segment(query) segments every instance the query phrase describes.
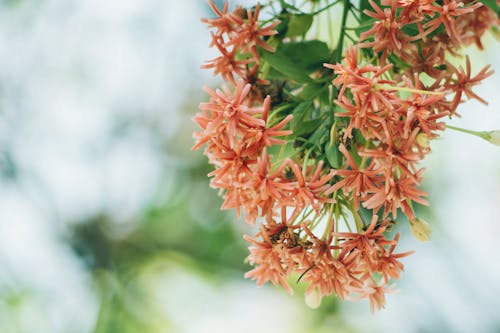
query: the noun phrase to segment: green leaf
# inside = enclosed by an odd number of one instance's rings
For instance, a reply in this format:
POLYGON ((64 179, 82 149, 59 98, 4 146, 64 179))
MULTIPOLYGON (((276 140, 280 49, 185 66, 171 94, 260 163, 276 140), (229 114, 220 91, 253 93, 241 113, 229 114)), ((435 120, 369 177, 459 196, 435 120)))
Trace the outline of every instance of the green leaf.
POLYGON ((329 50, 327 44, 323 42, 315 40, 307 41, 292 43, 286 43, 281 45, 280 50, 284 56, 288 57, 297 66, 309 73, 319 69, 323 68, 323 64, 329 60, 329 50))
POLYGON ((339 169, 342 165, 342 155, 339 149, 338 143, 333 144, 335 145, 331 145, 328 141, 325 145, 325 152, 327 159, 329 163, 332 168, 339 169))
POLYGON ((313 22, 313 16, 309 14, 300 14, 296 15, 292 15, 289 20, 288 27, 286 34, 287 37, 301 36, 305 34, 310 28, 313 22))
POLYGON ((270 68, 265 78, 267 79, 274 80, 285 80, 289 79, 286 75, 282 73, 273 67, 270 67, 270 68))
POLYGON ((312 133, 313 132, 323 123, 322 119, 315 119, 311 120, 303 121, 297 124, 296 129, 293 134, 296 136, 305 136, 312 133))
POLYGON ((353 144, 348 150, 350 154, 354 161, 355 161, 356 165, 360 166, 362 159, 358 154, 356 147, 353 144))
POLYGON ((496 13, 499 18, 500 16, 500 8, 497 3, 496 0, 480 0, 481 4, 482 3, 491 9, 496 13))
POLYGON ((323 124, 323 120, 322 122, 321 119, 314 119, 320 121, 320 123, 318 127, 310 137, 309 137, 308 141, 312 146, 316 146, 321 149, 321 145, 328 137, 328 132, 323 124))
POLYGON ((305 85, 301 91, 297 94, 297 98, 298 98, 305 101, 309 101, 313 99, 323 92, 322 91, 328 86, 326 86, 320 83, 310 83, 305 85))
POLYGON ((286 78, 302 83, 312 82, 312 80, 303 69, 298 66, 279 48, 273 53, 267 51, 261 50, 261 58, 265 61, 273 68, 277 71, 283 74, 286 78))
POLYGON ((323 63, 328 61, 329 53, 328 47, 325 43, 318 41, 303 41, 305 42, 287 43, 281 44, 274 53, 260 49, 259 51, 263 60, 267 62, 272 68, 281 73, 287 78, 300 83, 309 83, 314 81, 307 75, 317 70, 323 68, 323 63))
MULTIPOLYGON (((364 13, 365 10, 368 10, 373 11, 373 9, 368 0, 360 0, 359 7, 361 14, 360 18, 361 20, 360 25, 363 25, 369 21, 374 19, 364 13)), ((380 5, 379 1, 374 1, 379 5, 380 5)))
POLYGON ((300 125, 303 121, 307 113, 312 106, 312 101, 308 101, 306 102, 301 103, 293 110, 292 115, 293 113, 293 118, 290 124, 290 128, 294 133, 295 134, 298 129, 299 129, 300 125))

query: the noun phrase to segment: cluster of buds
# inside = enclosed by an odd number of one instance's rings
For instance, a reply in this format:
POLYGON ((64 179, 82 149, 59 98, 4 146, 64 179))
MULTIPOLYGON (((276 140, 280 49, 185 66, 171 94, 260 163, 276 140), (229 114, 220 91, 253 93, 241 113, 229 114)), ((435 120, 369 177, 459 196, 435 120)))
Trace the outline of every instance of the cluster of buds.
POLYGON ((317 1, 311 1, 309 14, 285 1, 269 2, 271 18, 263 22, 259 21, 260 5, 245 10, 239 7, 230 13, 227 1, 221 10, 208 0, 216 18, 202 20, 212 31, 212 46, 220 50, 220 56, 201 67, 212 69, 227 82, 221 90, 205 89, 211 100, 200 105, 200 111, 193 119, 201 129, 194 134, 196 143, 193 149, 205 148, 204 153, 215 168, 209 175, 211 187, 219 189, 223 200, 222 209, 232 209, 248 223, 259 226, 257 235, 244 237, 250 244, 248 262, 256 266, 245 275, 261 285, 269 281, 292 293, 291 278, 307 285, 305 302, 312 307, 319 306, 322 297, 334 295, 343 300, 369 299, 372 311, 384 307, 386 293, 392 290, 392 281, 398 279, 404 267, 400 259, 412 253, 394 253, 401 235, 392 231, 401 210, 418 240, 429 240, 430 226, 416 216, 414 204, 427 205, 426 193, 419 188, 424 170, 417 165, 430 151, 429 142, 439 136, 446 127, 444 120, 458 114, 457 109, 466 97, 487 103, 471 89, 494 72, 487 66, 473 76, 469 57, 465 57, 465 66, 455 66, 448 60, 449 56, 459 56, 461 47, 474 44, 483 49, 481 38, 486 31, 498 28, 499 21, 495 10, 479 2, 383 0, 379 2, 362 0, 358 8, 347 0, 342 1, 342 18, 337 47, 331 51, 325 42, 310 39, 308 32, 314 25, 315 16, 336 8, 333 4, 314 11, 317 1), (360 24, 355 28, 345 27, 349 14, 360 24))

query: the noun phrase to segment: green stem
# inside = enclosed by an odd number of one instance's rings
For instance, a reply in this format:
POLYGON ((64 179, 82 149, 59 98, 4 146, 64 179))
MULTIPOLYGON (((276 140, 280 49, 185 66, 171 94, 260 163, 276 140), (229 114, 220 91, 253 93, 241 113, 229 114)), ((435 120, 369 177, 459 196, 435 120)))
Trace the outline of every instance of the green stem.
POLYGON ((362 232, 364 228, 364 224, 361 217, 360 216, 353 205, 351 206, 352 210, 351 210, 353 214, 356 226, 357 232, 360 233, 362 232))
POLYGON ((436 95, 445 95, 445 93, 443 92, 434 91, 430 91, 405 87, 394 86, 386 84, 375 84, 374 87, 377 90, 384 90, 384 89, 388 90, 392 90, 409 92, 421 94, 436 95))
POLYGON ((345 27, 345 30, 355 30, 371 27, 373 26, 373 22, 368 22, 370 23, 366 23, 356 26, 358 27, 345 27))
POLYGON ((345 27, 347 19, 347 17, 351 4, 349 0, 343 0, 343 9, 341 21, 341 29, 339 39, 337 46, 336 52, 334 52, 334 57, 332 62, 334 63, 338 63, 340 62, 342 58, 343 46, 345 31, 345 27))
POLYGON ((500 130, 484 131, 474 131, 457 127, 452 126, 450 125, 446 125, 447 128, 457 131, 476 136, 485 140, 495 145, 500 146, 500 130))
POLYGON ((446 129, 447 128, 460 132, 469 134, 475 136, 479 137, 488 141, 490 140, 491 136, 488 132, 481 132, 465 129, 449 125, 446 125, 446 129))
POLYGON ((338 0, 328 5, 323 8, 316 11, 312 13, 309 14, 314 16, 328 9, 337 4, 341 1, 343 0, 338 0))
MULTIPOLYGON (((334 208, 335 204, 330 204, 330 208, 328 212, 328 219, 327 226, 324 230, 322 238, 323 240, 327 240, 330 235, 329 233, 331 230, 331 224, 334 223, 333 220, 334 208)), ((335 232, 337 232, 335 228, 335 232)))

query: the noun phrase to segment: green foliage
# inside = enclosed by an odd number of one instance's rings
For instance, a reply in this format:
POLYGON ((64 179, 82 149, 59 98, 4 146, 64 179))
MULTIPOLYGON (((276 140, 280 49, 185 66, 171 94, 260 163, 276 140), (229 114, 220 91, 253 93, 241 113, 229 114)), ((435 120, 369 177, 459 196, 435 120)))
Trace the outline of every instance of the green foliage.
POLYGON ((292 15, 289 20, 287 28, 286 36, 288 37, 301 36, 305 34, 310 28, 313 22, 313 16, 309 14, 299 14, 295 15, 292 15))
POLYGON ((332 168, 338 169, 342 167, 343 163, 342 156, 341 152, 339 151, 339 147, 338 143, 334 143, 333 145, 329 142, 327 142, 324 147, 325 153, 327 160, 332 168))
POLYGON ((293 111, 294 118, 292 119, 290 127, 293 132, 297 134, 297 131, 300 127, 302 122, 303 122, 305 117, 308 112, 313 106, 312 101, 307 101, 297 105, 297 106, 293 111))
POLYGON ((497 2, 496 0, 480 0, 480 2, 487 6, 495 12, 500 19, 500 7, 497 2))
POLYGON ((314 81, 307 75, 322 68, 324 62, 328 61, 329 53, 329 49, 325 43, 318 41, 307 41, 300 42, 281 44, 275 52, 269 52, 261 49, 260 52, 262 58, 277 72, 283 76, 300 83, 310 83, 314 81))

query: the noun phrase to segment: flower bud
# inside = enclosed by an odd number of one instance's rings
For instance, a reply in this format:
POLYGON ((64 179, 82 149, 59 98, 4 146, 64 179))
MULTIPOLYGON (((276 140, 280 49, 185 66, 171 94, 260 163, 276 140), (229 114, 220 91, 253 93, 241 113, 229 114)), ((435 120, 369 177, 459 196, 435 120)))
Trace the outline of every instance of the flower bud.
POLYGON ((416 239, 423 242, 428 241, 429 241, 431 232, 431 228, 429 224, 423 220, 419 219, 420 218, 416 218, 412 221, 410 221, 410 226, 412 233, 416 239))
POLYGON ((322 297, 316 287, 310 292, 305 294, 305 302, 308 307, 312 309, 316 309, 321 305, 322 297))
POLYGON ((428 148, 429 146, 429 140, 428 136, 424 133, 419 133, 416 138, 417 143, 422 147, 424 148, 428 148))
POLYGON ((500 146, 500 130, 494 130, 496 131, 492 131, 488 132, 488 137, 487 141, 498 146, 500 146))

